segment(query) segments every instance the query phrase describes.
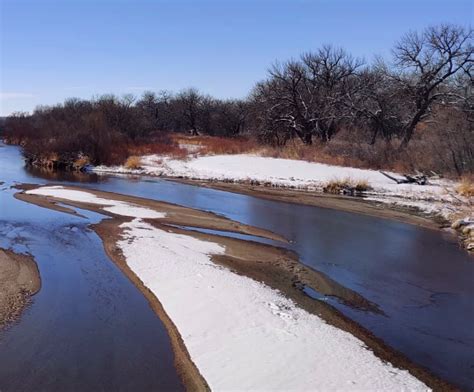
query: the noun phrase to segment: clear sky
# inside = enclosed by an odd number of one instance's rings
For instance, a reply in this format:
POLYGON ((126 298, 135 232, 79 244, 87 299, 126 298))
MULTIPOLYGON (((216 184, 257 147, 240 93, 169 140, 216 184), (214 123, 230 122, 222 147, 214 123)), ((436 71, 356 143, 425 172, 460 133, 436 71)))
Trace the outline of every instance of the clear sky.
POLYGON ((144 90, 178 90, 191 86, 218 97, 245 97, 256 81, 263 79, 269 66, 276 60, 285 60, 316 48, 325 43, 332 43, 368 60, 376 53, 388 56, 392 45, 402 34, 411 29, 421 29, 429 25, 446 22, 470 26, 473 20, 473 0, 293 0, 216 1, 104 0, 0 0, 1 24, 1 56, 0 115, 6 115, 14 111, 31 111, 37 104, 54 104, 70 97, 90 98, 94 95, 108 93, 140 95, 144 90))

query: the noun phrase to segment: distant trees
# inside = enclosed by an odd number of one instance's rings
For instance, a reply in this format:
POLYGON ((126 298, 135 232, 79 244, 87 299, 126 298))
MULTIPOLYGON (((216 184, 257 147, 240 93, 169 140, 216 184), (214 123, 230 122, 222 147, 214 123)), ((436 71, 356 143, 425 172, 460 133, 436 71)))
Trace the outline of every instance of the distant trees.
POLYGON ((203 120, 205 111, 204 109, 206 97, 199 94, 198 90, 194 88, 189 89, 185 90, 178 94, 175 99, 175 103, 179 109, 178 110, 181 116, 184 121, 184 124, 188 129, 192 135, 198 135, 198 124, 199 120, 203 120))
POLYGON ((351 121, 358 127, 368 131, 370 136, 369 144, 374 145, 379 138, 388 143, 395 137, 401 134, 403 127, 403 122, 405 103, 403 95, 393 82, 388 73, 386 66, 383 62, 379 61, 377 63, 362 70, 358 74, 353 80, 354 85, 342 101, 347 107, 351 121))
POLYGON ((472 41, 472 30, 467 30, 461 27, 449 25, 441 25, 425 29, 422 33, 412 32, 405 35, 394 48, 393 53, 396 67, 391 76, 409 103, 409 112, 403 128, 403 135, 401 147, 406 147, 412 138, 417 125, 428 115, 436 101, 444 105, 451 103, 455 104, 461 99, 454 85, 454 77, 462 72, 472 77, 474 47, 472 41))
POLYGON ((446 107, 444 105, 436 109, 431 126, 431 146, 430 150, 439 162, 439 167, 442 172, 454 172, 458 175, 469 173, 474 173, 474 133, 472 111, 473 106, 469 111, 466 107, 453 106, 455 107, 446 107))
POLYGON ((172 132, 188 132, 193 135, 206 134, 224 136, 237 136, 244 132, 245 122, 247 115, 247 103, 237 100, 220 100, 200 94, 197 89, 189 89, 176 94, 164 91, 158 93, 146 92, 138 99, 130 94, 120 97, 112 95, 104 95, 89 101, 75 98, 67 99, 64 103, 53 106, 38 106, 31 116, 23 113, 14 114, 5 120, 4 129, 4 137, 10 142, 24 145, 26 154, 41 155, 55 153, 65 156, 87 155, 93 163, 107 163, 111 164, 122 163, 129 144, 152 143, 156 141, 170 143, 167 133, 172 132))
POLYGON ((277 144, 286 139, 281 134, 287 132, 287 139, 297 135, 305 144, 311 144, 314 137, 326 143, 347 123, 358 123, 371 132, 371 145, 380 137, 389 142, 394 136, 400 137, 400 149, 407 148, 418 124, 430 115, 434 104, 453 105, 464 99, 461 94, 472 82, 473 49, 472 40, 472 31, 452 25, 442 25, 428 28, 421 33, 410 32, 398 42, 393 51, 393 67, 380 60, 373 65, 367 66, 343 50, 326 45, 315 52, 304 54, 300 59, 274 65, 269 71, 268 79, 258 84, 253 93, 253 102, 265 116, 258 124, 258 131, 264 140, 275 139, 277 144), (455 84, 455 80, 464 81, 461 90, 455 84))
MULTIPOLYGON (((290 61, 283 64, 276 64, 269 70, 269 79, 257 85, 254 95, 254 105, 263 112, 266 118, 261 123, 261 127, 272 127, 278 133, 277 129, 286 129, 290 138, 294 135, 300 138, 304 144, 311 145, 314 137, 324 142, 329 141, 337 131, 340 124, 348 118, 347 105, 343 105, 343 100, 355 85, 351 80, 355 75, 357 70, 363 63, 359 60, 355 59, 343 50, 334 48, 330 46, 325 46, 316 52, 303 55, 299 61, 290 61)), ((264 136, 268 138, 268 129, 263 129, 264 136)))
POLYGON ((246 102, 241 100, 222 100, 201 94, 196 88, 189 88, 175 95, 169 92, 163 91, 158 94, 147 92, 135 103, 142 116, 146 118, 146 124, 158 131, 187 132, 192 135, 204 134, 226 136, 236 136, 244 132, 245 120, 248 115, 248 106, 246 102))
MULTIPOLYGON (((442 165, 453 168, 459 174, 473 169, 474 122, 473 77, 473 53, 472 30, 452 25, 440 25, 404 35, 393 49, 391 61, 379 59, 371 64, 367 64, 342 49, 327 45, 289 61, 274 64, 269 70, 267 78, 257 83, 246 100, 222 100, 201 93, 195 88, 186 89, 176 94, 166 91, 144 93, 141 97, 105 95, 92 100, 68 99, 61 105, 37 108, 31 117, 21 114, 12 116, 6 120, 3 128, 7 138, 18 141, 35 140, 34 149, 56 148, 65 151, 85 151, 98 162, 109 144, 149 142, 161 137, 167 132, 187 132, 192 135, 202 134, 232 137, 245 134, 258 138, 261 142, 283 147, 292 138, 307 146, 314 144, 331 146, 334 139, 352 146, 356 142, 360 151, 375 151, 381 143, 384 147, 384 159, 410 154, 411 144, 431 140, 424 150, 430 150, 442 165)), ((347 154, 356 147, 342 149, 347 154)))

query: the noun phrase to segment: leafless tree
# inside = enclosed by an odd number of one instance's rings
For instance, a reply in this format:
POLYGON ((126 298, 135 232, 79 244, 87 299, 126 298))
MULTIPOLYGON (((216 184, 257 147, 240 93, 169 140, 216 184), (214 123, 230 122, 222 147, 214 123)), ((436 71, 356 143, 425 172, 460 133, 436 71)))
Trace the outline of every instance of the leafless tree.
POLYGON ((219 134, 227 136, 236 136, 245 132, 245 126, 247 118, 249 114, 249 110, 247 102, 240 100, 231 100, 219 102, 217 106, 218 118, 218 123, 216 124, 216 128, 219 134))
POLYGON ((370 132, 370 139, 369 144, 374 145, 379 136, 388 143, 391 141, 394 136, 399 136, 403 126, 403 121, 405 114, 405 100, 403 94, 388 74, 387 66, 382 61, 378 60, 373 66, 366 68, 359 73, 357 77, 352 79, 353 86, 348 91, 342 101, 347 106, 350 113, 351 120, 357 127, 370 132))
POLYGON ((275 64, 269 72, 270 78, 266 82, 258 84, 254 95, 266 104, 266 111, 269 122, 281 123, 291 134, 295 134, 306 144, 312 144, 313 136, 317 137, 322 141, 329 141, 337 131, 339 123, 347 117, 346 106, 342 104, 342 100, 348 92, 348 88, 353 85, 350 80, 362 64, 360 60, 354 58, 343 50, 329 46, 325 46, 316 52, 303 55, 299 61, 292 61, 282 64, 275 64))
POLYGON ((393 55, 395 60, 396 70, 391 76, 404 92, 411 105, 410 115, 403 128, 403 136, 400 148, 405 149, 409 143, 418 124, 430 114, 430 110, 435 102, 446 102, 458 96, 449 89, 449 84, 458 73, 465 72, 470 74, 474 60, 473 55, 472 30, 452 25, 440 25, 425 29, 422 33, 410 32, 401 39, 393 50, 393 55))
POLYGON ((186 122, 186 124, 192 135, 198 135, 198 118, 202 103, 203 103, 203 98, 197 89, 193 88, 189 88, 179 93, 176 98, 177 104, 179 105, 181 113, 186 122))

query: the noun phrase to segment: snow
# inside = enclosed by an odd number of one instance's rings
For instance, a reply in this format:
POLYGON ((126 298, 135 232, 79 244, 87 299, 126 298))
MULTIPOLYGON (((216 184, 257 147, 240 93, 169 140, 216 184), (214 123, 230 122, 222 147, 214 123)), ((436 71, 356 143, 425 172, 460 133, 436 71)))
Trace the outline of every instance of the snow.
POLYGON ((103 206, 102 209, 117 215, 138 218, 147 218, 154 219, 163 218, 167 215, 162 212, 158 212, 151 209, 140 207, 126 202, 109 199, 100 198, 89 192, 67 189, 66 189, 61 186, 46 186, 31 190, 25 192, 28 194, 47 196, 51 196, 57 198, 78 202, 89 203, 103 206))
POLYGON ((406 371, 398 369, 376 357, 358 338, 325 323, 322 319, 299 308, 290 300, 277 291, 261 283, 237 274, 212 262, 211 255, 224 254, 226 249, 219 244, 160 229, 144 222, 139 218, 163 218, 165 214, 124 202, 98 197, 89 192, 67 189, 60 186, 43 186, 26 193, 100 205, 105 210, 134 219, 121 225, 124 230, 123 238, 117 243, 131 269, 156 296, 178 330, 193 361, 212 390, 307 390, 311 389, 338 390, 428 390, 426 386, 406 371))
MULTIPOLYGON (((149 155, 141 158, 142 168, 141 173, 179 177, 178 176, 204 179, 245 181, 252 180, 263 182, 269 182, 275 185, 284 186, 294 186, 300 188, 318 187, 327 182, 338 178, 343 179, 348 177, 355 180, 367 180, 373 188, 392 190, 409 190, 417 185, 402 184, 398 185, 377 171, 329 165, 318 163, 286 159, 263 157, 245 154, 239 155, 227 155, 201 156, 186 160, 173 159, 157 155, 149 155)), ((95 171, 108 171, 125 173, 129 171, 123 167, 109 167, 100 166, 93 169, 95 171)), ((423 190, 438 191, 435 187, 426 186, 423 190)))
POLYGON ((155 228, 139 219, 120 225, 124 230, 124 238, 118 243, 130 268, 157 297, 180 333, 193 361, 212 390, 428 390, 426 386, 406 371, 398 369, 376 357, 361 341, 351 335, 325 323, 322 319, 299 308, 290 300, 277 291, 263 284, 233 272, 212 262, 210 255, 225 253, 225 248, 218 244, 155 228))
MULTIPOLYGON (((452 215, 462 213, 469 208, 469 200, 456 194, 454 190, 456 183, 446 180, 436 180, 430 179, 430 185, 402 184, 397 184, 376 170, 361 169, 295 160, 264 157, 248 154, 238 155, 190 156, 185 161, 159 155, 150 155, 142 157, 142 169, 130 171, 122 166, 110 167, 101 166, 91 169, 97 172, 127 173, 189 178, 193 179, 241 182, 257 182, 267 185, 320 191, 329 181, 348 178, 354 181, 366 181, 372 189, 365 193, 368 199, 382 203, 416 207, 428 214, 438 214, 449 220, 452 215)), ((396 173, 388 173, 396 177, 400 175, 396 173)))

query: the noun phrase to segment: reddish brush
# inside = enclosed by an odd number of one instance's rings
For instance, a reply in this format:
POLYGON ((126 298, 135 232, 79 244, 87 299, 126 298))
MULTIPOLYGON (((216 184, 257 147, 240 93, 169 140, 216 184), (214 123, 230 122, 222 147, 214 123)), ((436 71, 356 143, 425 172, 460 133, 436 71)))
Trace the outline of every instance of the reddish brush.
POLYGON ((181 145, 192 145, 199 146, 199 153, 205 155, 230 154, 239 154, 251 152, 255 150, 255 143, 254 141, 244 137, 234 137, 230 138, 213 136, 196 136, 174 135, 171 137, 175 142, 181 145))

